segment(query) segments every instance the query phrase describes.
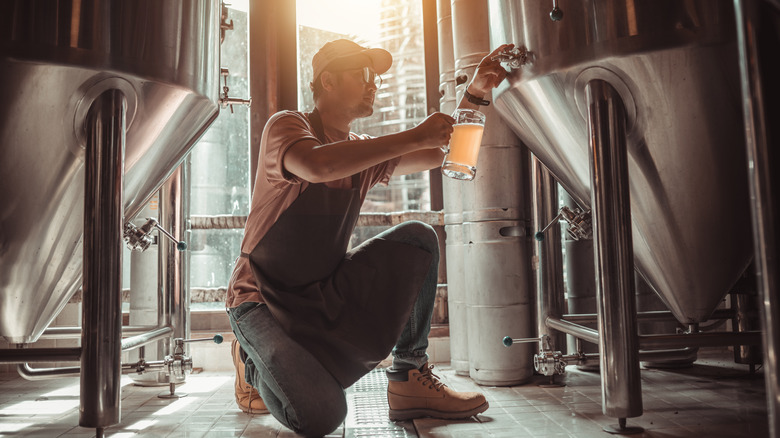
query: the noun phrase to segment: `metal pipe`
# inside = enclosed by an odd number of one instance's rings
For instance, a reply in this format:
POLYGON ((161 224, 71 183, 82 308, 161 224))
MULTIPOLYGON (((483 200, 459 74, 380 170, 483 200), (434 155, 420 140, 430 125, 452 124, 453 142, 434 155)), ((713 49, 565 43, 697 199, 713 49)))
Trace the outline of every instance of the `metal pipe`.
MULTIPOLYGON (((557 223, 547 231, 544 239, 540 241, 535 241, 534 252, 534 258, 538 261, 535 278, 536 282, 537 330, 540 337, 544 335, 548 335, 553 350, 565 351, 565 335, 559 331, 551 330, 546 321, 550 317, 559 319, 564 311, 563 261, 562 256, 561 231, 560 227, 557 223)), ((558 214, 558 196, 557 183, 545 166, 534 156, 532 162, 533 220, 535 230, 539 230, 552 221, 558 214)))
MULTIPOLYGON (((676 321, 676 319, 671 311, 646 311, 644 312, 637 312, 637 319, 643 321, 676 321)), ((598 319, 598 315, 594 313, 592 314, 566 314, 562 315, 562 318, 570 322, 579 323, 585 323, 596 322, 598 319)), ((705 321, 730 319, 734 317, 734 310, 730 309, 718 309, 705 321)))
POLYGON ((121 91, 113 89, 104 92, 95 99, 86 116, 86 131, 84 221, 83 323, 81 366, 79 424, 83 427, 102 429, 120 422, 121 309, 121 295, 124 156, 125 152, 126 100, 121 91))
POLYGON ((760 331, 746 331, 744 332, 720 332, 660 335, 639 335, 639 346, 643 349, 666 348, 695 347, 730 346, 741 345, 761 345, 762 335, 760 331))
POLYGON ((777 27, 779 9, 778 2, 774 1, 775 9, 770 8, 767 3, 757 1, 735 0, 738 47, 746 138, 754 249, 759 293, 762 301, 761 318, 764 335, 764 368, 770 436, 777 437, 780 432, 780 364, 777 355, 780 350, 780 307, 777 302, 778 294, 779 250, 777 226, 778 190, 777 185, 778 171, 777 166, 778 132, 768 121, 777 119, 779 93, 771 78, 776 78, 780 69, 776 57, 780 43, 775 29, 771 29, 773 19, 777 27))
MULTIPOLYGON (((76 326, 74 327, 50 327, 45 330, 39 339, 67 339, 80 338, 82 335, 82 331, 81 327, 76 326)), ((137 335, 160 328, 159 326, 122 326, 122 336, 124 337, 137 335)))
POLYGON ((44 362, 56 362, 79 361, 81 356, 82 348, 36 348, 32 349, 22 348, 18 349, 6 349, 0 350, 0 363, 44 362))
POLYGON ((626 118, 625 108, 617 91, 606 81, 592 80, 586 86, 589 127, 589 154, 591 169, 591 196, 593 208, 593 229, 597 267, 597 301, 598 305, 601 361, 600 368, 602 383, 603 413, 608 416, 624 419, 641 415, 643 410, 639 366, 636 312, 634 290, 634 271, 625 122, 626 118))
MULTIPOLYGON (((81 368, 77 367, 38 368, 33 368, 27 363, 17 365, 17 371, 21 377, 27 380, 34 381, 54 379, 64 377, 79 377, 81 368)), ((154 361, 152 362, 144 362, 144 373, 156 369, 163 369, 168 365, 163 361, 154 361)), ((138 363, 121 364, 121 374, 132 374, 137 373, 138 363)))
MULTIPOLYGON (((173 338, 189 339, 190 331, 189 311, 190 293, 186 268, 189 258, 189 251, 178 251, 171 245, 161 245, 159 249, 160 253, 160 261, 159 280, 164 299, 161 304, 167 318, 166 323, 172 330, 173 338)), ((167 229, 179 240, 188 241, 186 230, 186 216, 189 212, 188 197, 184 192, 188 186, 188 165, 183 163, 169 178, 161 188, 160 193, 160 224, 167 229)), ((172 354, 172 348, 169 344, 165 354, 172 354)))
MULTIPOLYGON (((643 351, 641 349, 638 354, 641 362, 653 362, 688 359, 695 350, 690 348, 681 348, 683 349, 643 351)), ((568 361, 571 360, 581 362, 578 358, 583 356, 586 360, 586 362, 591 360, 598 361, 601 356, 597 353, 586 353, 578 356, 577 354, 564 356, 563 359, 568 361)))
MULTIPOLYGON (((723 332, 658 335, 638 335, 639 346, 643 349, 656 349, 661 348, 670 349, 675 348, 679 349, 685 347, 701 347, 747 345, 759 345, 761 341, 761 331, 747 331, 745 332, 723 332)), ((595 344, 599 343, 599 332, 564 319, 548 317, 545 322, 547 326, 585 341, 595 344)))
POLYGON ((17 371, 20 376, 27 380, 33 381, 46 380, 63 377, 78 377, 80 374, 81 367, 69 367, 47 368, 31 368, 28 363, 25 363, 17 365, 17 371))
POLYGON ((169 336, 173 331, 173 329, 169 327, 164 327, 131 337, 121 340, 121 350, 124 351, 131 350, 169 336))
POLYGON ((572 322, 557 318, 548 317, 544 322, 549 327, 564 333, 572 335, 579 339, 595 344, 599 344, 599 331, 576 324, 572 322))

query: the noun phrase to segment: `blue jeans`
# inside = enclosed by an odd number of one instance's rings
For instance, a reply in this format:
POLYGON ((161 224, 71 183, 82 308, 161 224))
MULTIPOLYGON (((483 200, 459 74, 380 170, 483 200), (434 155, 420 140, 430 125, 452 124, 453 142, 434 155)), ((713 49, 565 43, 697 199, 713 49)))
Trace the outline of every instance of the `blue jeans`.
MULTIPOLYGON (((277 420, 295 432, 307 436, 320 436, 328 434, 340 426, 346 416, 347 406, 344 390, 317 359, 288 336, 274 319, 266 305, 257 303, 245 303, 228 310, 231 327, 247 356, 245 363, 245 380, 257 389, 270 412, 277 420)), ((419 247, 433 254, 432 262, 407 323, 402 332, 393 350, 393 370, 407 370, 421 367, 429 359, 426 352, 437 283, 439 256, 437 236, 431 226, 414 221, 396 226, 375 237, 399 242, 419 247)))

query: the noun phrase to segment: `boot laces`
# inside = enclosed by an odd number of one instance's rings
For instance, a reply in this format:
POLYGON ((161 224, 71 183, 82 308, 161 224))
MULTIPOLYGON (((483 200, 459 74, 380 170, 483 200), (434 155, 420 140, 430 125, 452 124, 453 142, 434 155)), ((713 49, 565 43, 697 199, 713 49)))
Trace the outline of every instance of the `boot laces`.
POLYGON ((429 365, 424 368, 420 373, 416 379, 424 385, 428 385, 428 389, 436 389, 437 392, 447 385, 441 382, 439 376, 438 376, 432 372, 434 365, 429 365))

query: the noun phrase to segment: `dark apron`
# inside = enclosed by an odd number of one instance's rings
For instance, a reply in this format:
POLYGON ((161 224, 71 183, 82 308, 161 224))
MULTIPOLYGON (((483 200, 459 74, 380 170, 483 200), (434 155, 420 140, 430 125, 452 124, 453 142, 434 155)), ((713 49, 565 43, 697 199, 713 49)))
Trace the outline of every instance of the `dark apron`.
MULTIPOLYGON (((347 253, 348 244, 359 215, 361 204, 358 173, 352 177, 352 189, 332 189, 323 184, 310 184, 286 210, 249 254, 241 254, 248 258, 263 298, 272 314, 288 335, 312 353, 345 389, 373 368, 390 353, 406 323, 431 263, 431 254, 420 248, 389 240, 374 239, 347 253)), ((327 143, 316 108, 310 118, 316 134, 323 144, 327 143)))

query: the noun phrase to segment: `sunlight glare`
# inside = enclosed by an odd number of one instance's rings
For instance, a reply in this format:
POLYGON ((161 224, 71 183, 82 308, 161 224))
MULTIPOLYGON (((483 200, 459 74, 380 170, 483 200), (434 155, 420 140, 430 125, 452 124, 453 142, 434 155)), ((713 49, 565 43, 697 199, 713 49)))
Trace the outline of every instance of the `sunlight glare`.
POLYGON ((0 425, 0 433, 6 433, 17 432, 23 429, 33 425, 33 423, 10 423, 2 422, 0 425))
POLYGON ((213 393, 215 391, 229 380, 233 378, 232 376, 196 377, 190 376, 186 383, 176 389, 179 391, 190 394, 195 393, 213 393))
POLYGON ((179 399, 173 403, 153 413, 154 416, 160 416, 169 415, 174 413, 182 409, 196 401, 201 399, 198 397, 189 396, 184 398, 179 399))
POLYGON ((9 406, 0 410, 0 415, 51 415, 62 414, 72 409, 75 409, 79 404, 79 400, 48 400, 26 401, 9 406))
POLYGON ((326 30, 338 33, 357 36, 359 39, 374 40, 378 37, 378 25, 379 17, 378 13, 381 0, 330 0, 326 2, 319 0, 297 0, 297 17, 299 25, 326 30))

